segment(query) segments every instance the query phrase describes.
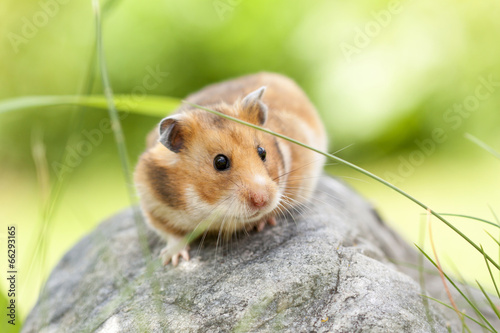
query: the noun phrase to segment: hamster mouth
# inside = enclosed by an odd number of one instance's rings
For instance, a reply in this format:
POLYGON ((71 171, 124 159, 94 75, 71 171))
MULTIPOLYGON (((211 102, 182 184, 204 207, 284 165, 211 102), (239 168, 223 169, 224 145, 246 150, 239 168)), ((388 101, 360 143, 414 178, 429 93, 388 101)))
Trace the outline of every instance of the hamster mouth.
POLYGON ((265 214, 262 210, 259 210, 255 212, 248 215, 244 215, 240 217, 241 221, 245 224, 248 223, 252 223, 262 218, 265 214))
POLYGON ((274 209, 272 204, 268 205, 262 209, 258 209, 253 213, 245 217, 245 220, 248 222, 254 222, 260 219, 271 212, 274 209))
POLYGON ((256 212, 248 217, 250 219, 258 216, 261 212, 262 211, 256 211, 256 212))
POLYGON ((226 206, 223 214, 236 220, 243 224, 253 223, 261 219, 275 210, 279 203, 281 195, 278 192, 278 196, 273 196, 271 200, 265 205, 261 207, 252 207, 244 202, 239 202, 236 204, 226 206))
POLYGON ((256 221, 260 219, 265 215, 268 213, 263 210, 258 210, 252 213, 244 214, 242 214, 232 215, 232 219, 233 218, 240 221, 240 223, 246 224, 247 223, 251 223, 256 221))

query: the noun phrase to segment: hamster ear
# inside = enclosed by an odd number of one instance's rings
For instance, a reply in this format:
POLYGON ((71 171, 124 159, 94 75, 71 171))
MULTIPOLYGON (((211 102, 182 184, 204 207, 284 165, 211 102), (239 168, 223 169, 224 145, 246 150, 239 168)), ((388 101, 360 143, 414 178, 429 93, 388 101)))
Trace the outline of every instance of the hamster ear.
POLYGON ((261 99, 267 87, 264 86, 250 93, 245 97, 243 99, 241 103, 243 113, 251 122, 261 126, 265 124, 267 117, 268 108, 261 100, 261 99))
POLYGON ((178 115, 174 115, 163 119, 159 125, 159 134, 160 136, 158 141, 171 151, 177 153, 184 147, 184 137, 182 128, 181 119, 178 115))

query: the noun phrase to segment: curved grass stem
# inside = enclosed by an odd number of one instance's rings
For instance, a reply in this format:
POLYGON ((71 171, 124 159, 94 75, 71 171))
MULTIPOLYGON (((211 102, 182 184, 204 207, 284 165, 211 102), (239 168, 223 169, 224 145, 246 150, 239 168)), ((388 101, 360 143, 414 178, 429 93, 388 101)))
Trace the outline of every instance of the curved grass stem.
MULTIPOLYGON (((267 133, 288 141, 305 148, 309 149, 347 166, 379 182, 390 188, 413 202, 427 211, 427 210, 438 219, 459 235, 479 252, 482 253, 481 248, 462 232, 438 213, 425 204, 397 187, 389 182, 374 174, 362 168, 336 156, 311 147, 303 143, 288 137, 265 128, 260 127, 242 120, 229 116, 217 111, 195 104, 183 100, 183 102, 193 107, 212 113, 241 124, 267 133)), ((500 265, 489 256, 485 254, 485 258, 496 268, 500 271, 500 265)))

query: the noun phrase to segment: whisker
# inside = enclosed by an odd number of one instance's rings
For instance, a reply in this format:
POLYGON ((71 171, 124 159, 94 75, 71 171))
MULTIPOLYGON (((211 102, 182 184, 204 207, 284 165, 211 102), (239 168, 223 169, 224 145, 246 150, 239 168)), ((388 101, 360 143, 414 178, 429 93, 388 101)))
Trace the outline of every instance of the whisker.
POLYGON ((297 210, 302 217, 304 217, 304 215, 306 212, 306 210, 309 210, 309 212, 313 212, 311 208, 309 207, 304 203, 294 199, 288 196, 286 196, 286 200, 293 208, 297 210))
MULTIPOLYGON (((292 204, 298 207, 304 206, 308 208, 310 207, 307 207, 306 202, 302 202, 291 197, 292 196, 285 195, 287 200, 290 202, 294 203, 292 204)), ((285 193, 287 193, 286 191, 285 193)), ((290 192, 289 194, 291 194, 290 192)))
POLYGON ((278 186, 282 186, 286 187, 291 183, 295 183, 302 180, 316 179, 320 179, 321 178, 320 176, 316 177, 298 177, 298 176, 294 178, 288 178, 288 184, 281 184, 278 186))
POLYGON ((282 177, 298 170, 302 168, 310 165, 314 163, 320 162, 323 158, 323 156, 322 156, 310 162, 300 166, 283 174, 278 176, 273 179, 273 181, 282 177))
POLYGON ((279 214, 281 214, 282 218, 282 219, 286 221, 285 217, 285 213, 284 212, 282 209, 282 203, 280 202, 275 209, 277 209, 279 214))
POLYGON ((272 213, 274 213, 276 218, 281 219, 281 214, 283 214, 283 213, 280 208, 280 204, 282 203, 278 203, 276 207, 275 208, 272 213))
POLYGON ((239 189, 240 187, 237 183, 230 179, 228 179, 228 180, 238 187, 239 189))
POLYGON ((285 219, 286 215, 282 208, 284 208, 284 206, 282 202, 281 203, 281 199, 276 208, 277 210, 278 208, 279 214, 280 212, 282 218, 285 219))
POLYGON ((196 255, 199 255, 199 253, 203 244, 207 234, 208 234, 210 227, 217 217, 218 218, 219 218, 219 214, 215 214, 215 210, 221 206, 221 205, 229 199, 233 199, 232 196, 228 196, 223 200, 216 205, 209 213, 209 217, 208 217, 200 222, 196 227, 193 232, 204 222, 212 216, 210 223, 206 226, 201 240, 197 250, 196 255))
POLYGON ((197 249, 196 254, 196 256, 198 256, 203 244, 207 234, 208 234, 210 225, 212 224, 217 216, 214 216, 214 217, 207 228, 205 230, 202 237, 197 249))
POLYGON ((308 198, 305 197, 300 194, 296 194, 296 195, 301 197, 302 199, 313 200, 314 200, 319 203, 333 207, 335 207, 329 203, 323 201, 313 196, 312 196, 308 198))
POLYGON ((336 175, 334 176, 345 179, 349 179, 358 181, 362 182, 366 184, 371 184, 373 183, 367 180, 355 177, 348 176, 336 175))
MULTIPOLYGON (((295 219, 294 215, 290 210, 289 208, 284 205, 282 205, 282 208, 291 216, 294 221, 294 222, 297 226, 297 221, 295 219)), ((287 202, 288 199, 290 199, 289 197, 284 194, 283 193, 284 200, 282 201, 287 202)))
POLYGON ((217 253, 219 245, 219 241, 221 237, 224 226, 225 223, 228 216, 227 212, 224 217, 220 226, 219 225, 219 230, 216 242, 216 246, 215 251, 216 259, 217 257, 217 253))
MULTIPOLYGON (((339 199, 338 197, 333 195, 330 193, 317 189, 314 191, 317 192, 328 197, 333 200, 339 201, 339 199)), ((287 189, 305 190, 309 190, 307 188, 301 187, 288 187, 287 189)), ((290 194, 296 194, 298 193, 293 193, 289 191, 287 192, 290 194)))

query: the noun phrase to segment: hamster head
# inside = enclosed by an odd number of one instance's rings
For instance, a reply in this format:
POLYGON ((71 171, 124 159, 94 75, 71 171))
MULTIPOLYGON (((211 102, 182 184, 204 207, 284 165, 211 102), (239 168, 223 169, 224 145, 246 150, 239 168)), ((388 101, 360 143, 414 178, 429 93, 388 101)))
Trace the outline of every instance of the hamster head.
MULTIPOLYGON (((179 196, 184 209, 192 216, 196 227, 204 220, 209 230, 220 230, 232 232, 259 221, 278 207, 284 186, 282 176, 285 169, 283 157, 276 138, 271 135, 202 110, 189 108, 162 120, 159 127, 160 135, 159 141, 165 148, 164 153, 168 155, 169 172, 182 179, 179 196)), ((220 112, 260 126, 265 126, 267 117, 267 108, 261 99, 266 87, 262 87, 231 105, 223 103, 207 106, 220 112)))

